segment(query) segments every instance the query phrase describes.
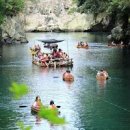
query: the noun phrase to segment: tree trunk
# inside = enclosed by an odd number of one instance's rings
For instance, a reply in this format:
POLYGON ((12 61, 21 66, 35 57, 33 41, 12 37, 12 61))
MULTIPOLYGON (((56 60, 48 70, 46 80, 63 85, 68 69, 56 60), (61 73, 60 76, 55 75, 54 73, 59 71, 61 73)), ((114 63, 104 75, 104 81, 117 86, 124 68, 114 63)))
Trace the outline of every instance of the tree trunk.
POLYGON ((129 40, 129 36, 127 36, 128 27, 128 23, 129 15, 130 14, 126 13, 123 15, 123 26, 122 24, 124 38, 123 40, 125 44, 128 44, 129 40))

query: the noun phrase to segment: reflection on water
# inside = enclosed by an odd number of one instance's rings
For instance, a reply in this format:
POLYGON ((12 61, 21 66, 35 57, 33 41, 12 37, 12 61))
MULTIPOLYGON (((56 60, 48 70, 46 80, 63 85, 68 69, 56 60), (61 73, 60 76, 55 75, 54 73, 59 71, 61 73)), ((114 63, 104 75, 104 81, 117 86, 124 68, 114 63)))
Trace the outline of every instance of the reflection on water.
POLYGON ((98 83, 99 87, 104 88, 106 86, 106 82, 108 81, 105 80, 97 80, 97 85, 98 83))
MULTIPOLYGON (((113 130, 113 129, 117 130, 130 129, 129 118, 130 120, 130 104, 128 99, 130 99, 129 76, 130 78, 130 63, 129 59, 130 55, 130 51, 128 50, 111 48, 107 48, 106 34, 98 33, 95 34, 91 33, 28 33, 27 36, 28 36, 29 44, 13 46, 3 46, 0 50, 0 55, 3 55, 0 59, 0 94, 1 98, 0 103, 0 129, 5 130, 11 130, 18 129, 16 123, 18 121, 23 121, 25 125, 31 125, 33 130, 80 130, 107 130, 105 129, 113 130), (39 42, 38 39, 48 39, 48 38, 52 39, 55 38, 61 40, 63 39, 64 41, 58 44, 60 48, 66 52, 73 58, 74 64, 73 68, 69 68, 75 77, 75 81, 72 83, 65 82, 61 79, 63 74, 68 68, 40 68, 31 63, 31 55, 28 48, 37 43, 43 48, 43 43, 39 42), (52 125, 47 121, 31 114, 30 107, 34 101, 37 95, 40 95, 42 101, 44 105, 49 105, 50 100, 54 100, 56 104, 61 106, 60 110, 61 112, 61 116, 65 118, 68 123, 64 126, 60 126, 52 125), (12 100, 11 95, 8 90, 12 81, 20 83, 24 83, 28 85, 30 90, 29 94, 17 101, 12 100), (102 68, 105 68, 109 72, 110 78, 105 82, 100 82, 96 80, 96 72, 102 68), (83 41, 88 41, 89 49, 76 49, 77 42, 82 40, 83 41), (23 108, 19 108, 20 105, 26 105, 27 107, 23 108)), ((50 51, 49 50, 42 48, 46 52, 50 51)))

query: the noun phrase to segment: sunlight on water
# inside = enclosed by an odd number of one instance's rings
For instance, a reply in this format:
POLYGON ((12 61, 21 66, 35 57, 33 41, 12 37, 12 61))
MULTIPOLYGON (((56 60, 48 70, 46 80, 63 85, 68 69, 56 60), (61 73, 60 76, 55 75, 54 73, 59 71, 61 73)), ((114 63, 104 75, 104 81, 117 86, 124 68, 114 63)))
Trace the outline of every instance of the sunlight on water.
POLYGON ((106 34, 96 33, 97 34, 87 33, 28 33, 27 35, 29 42, 29 44, 22 45, 4 46, 0 49, 2 56, 0 59, 0 94, 1 98, 0 103, 0 130, 13 130, 18 129, 16 121, 22 121, 26 125, 32 126, 32 130, 100 130, 104 130, 108 129, 111 130, 115 129, 116 130, 130 129, 129 118, 130 120, 130 104, 128 100, 130 97, 129 91, 130 91, 129 85, 130 69, 130 60, 129 62, 130 51, 122 49, 110 48, 107 47, 107 43, 106 34), (39 42, 38 39, 53 39, 64 40, 64 41, 58 44, 61 49, 69 54, 72 59, 73 57, 74 64, 73 68, 70 69, 75 77, 75 81, 72 83, 67 83, 62 80, 62 75, 66 70, 68 68, 40 68, 36 66, 31 63, 31 55, 29 49, 31 47, 35 44, 40 44, 44 52, 49 52, 49 50, 43 48, 43 43, 39 42), (60 109, 61 115, 60 116, 65 118, 68 123, 64 125, 59 126, 50 124, 47 120, 40 119, 35 115, 31 114, 30 108, 35 99, 36 95, 39 95, 44 105, 49 105, 50 100, 54 100, 56 105, 60 105, 59 111, 60 109), (12 96, 8 90, 12 81, 16 82, 20 84, 26 84, 29 88, 30 92, 24 97, 19 100, 12 100, 11 96, 12 96), (98 82, 96 79, 96 72, 102 68, 105 68, 109 73, 110 79, 105 82, 98 82), (89 49, 76 49, 77 42, 82 40, 88 41, 89 49), (20 105, 28 106, 23 108, 19 108, 20 105))

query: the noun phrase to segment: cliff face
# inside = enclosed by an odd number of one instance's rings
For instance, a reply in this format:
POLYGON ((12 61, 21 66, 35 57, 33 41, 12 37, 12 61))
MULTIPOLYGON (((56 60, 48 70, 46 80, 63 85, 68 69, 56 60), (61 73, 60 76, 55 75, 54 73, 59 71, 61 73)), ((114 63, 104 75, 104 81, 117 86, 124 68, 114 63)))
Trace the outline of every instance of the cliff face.
POLYGON ((72 0, 43 0, 37 0, 32 2, 31 1, 27 1, 26 5, 26 23, 25 30, 28 31, 89 31, 93 30, 92 31, 96 30, 97 31, 99 30, 106 31, 109 24, 109 20, 107 17, 107 20, 105 14, 101 15, 98 16, 95 20, 92 14, 81 14, 76 12, 76 6, 73 2, 72 4, 72 0))
POLYGON ((24 18, 23 14, 18 14, 17 16, 12 18, 13 17, 6 17, 6 18, 4 22, 1 27, 2 29, 2 39, 3 37, 2 42, 5 43, 10 44, 14 43, 18 44, 23 43, 27 43, 27 41, 24 29, 24 18))
POLYGON ((93 14, 81 14, 77 12, 76 11, 77 7, 76 6, 72 1, 73 0, 36 0, 30 1, 32 0, 27 0, 26 3, 25 8, 22 13, 21 13, 14 17, 10 17, 6 18, 6 19, 2 26, 2 34, 3 40, 2 38, 3 43, 23 43, 27 42, 25 32, 42 31, 91 31, 106 31, 110 30, 110 18, 105 16, 107 15, 106 14, 102 14, 98 15, 96 19, 94 19, 93 14))

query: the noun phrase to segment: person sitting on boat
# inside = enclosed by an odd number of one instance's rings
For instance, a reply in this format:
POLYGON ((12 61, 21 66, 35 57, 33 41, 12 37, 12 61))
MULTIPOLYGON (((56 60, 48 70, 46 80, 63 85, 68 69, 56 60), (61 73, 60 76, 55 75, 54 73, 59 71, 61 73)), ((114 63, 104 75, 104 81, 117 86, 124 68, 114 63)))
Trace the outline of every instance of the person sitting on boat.
POLYGON ((88 43, 86 42, 84 42, 84 47, 88 47, 88 43))
POLYGON ((36 96, 35 102, 33 103, 32 107, 35 109, 39 110, 40 109, 42 105, 41 100, 39 96, 36 96))
POLYGON ((37 54, 37 55, 39 59, 42 55, 43 57, 43 54, 40 50, 37 54))
POLYGON ((57 109, 61 107, 59 106, 57 106, 55 105, 53 100, 51 100, 50 103, 50 109, 55 111, 55 114, 58 115, 60 114, 60 111, 57 109))
POLYGON ((41 49, 40 45, 39 44, 34 46, 35 50, 36 51, 40 51, 41 49))
POLYGON ((53 100, 51 100, 50 103, 50 109, 55 110, 57 110, 57 106, 55 105, 53 100))
POLYGON ((76 46, 81 46, 82 42, 81 41, 77 43, 79 44, 76 46))
POLYGON ((58 52, 60 56, 60 58, 63 58, 63 51, 59 48, 58 52))
POLYGON ((46 55, 40 57, 40 61, 48 67, 48 60, 49 62, 48 54, 44 54, 46 55))
POLYGON ((64 52, 62 56, 64 60, 68 60, 69 58, 69 56, 64 52))
POLYGON ((67 70, 63 75, 63 80, 66 81, 74 81, 74 77, 70 72, 70 70, 67 70))
POLYGON ((35 58, 37 51, 36 53, 35 49, 30 47, 30 49, 32 56, 33 61, 34 60, 34 56, 35 58))
POLYGON ((58 58, 60 58, 60 54, 55 48, 52 54, 53 58, 53 59, 58 58))
POLYGON ((112 46, 116 46, 117 45, 113 40, 111 43, 112 46))
POLYGON ((80 45, 81 46, 85 45, 84 44, 81 40, 80 45))

